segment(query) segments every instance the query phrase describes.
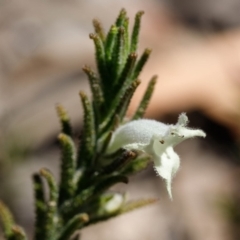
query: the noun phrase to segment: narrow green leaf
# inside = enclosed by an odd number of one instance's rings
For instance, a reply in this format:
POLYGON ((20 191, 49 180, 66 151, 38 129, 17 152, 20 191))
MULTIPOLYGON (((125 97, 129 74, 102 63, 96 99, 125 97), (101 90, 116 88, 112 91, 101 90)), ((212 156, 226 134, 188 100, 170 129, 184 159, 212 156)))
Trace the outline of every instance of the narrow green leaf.
POLYGON ((12 227, 12 230, 13 234, 10 239, 13 240, 26 240, 27 238, 25 233, 23 229, 20 227, 16 225, 12 227))
POLYGON ((85 213, 81 213, 83 214, 78 214, 76 215, 70 220, 68 222, 61 232, 59 238, 58 236, 57 240, 66 240, 70 239, 70 238, 75 231, 81 229, 84 225, 86 223, 89 221, 89 218, 87 214, 85 213))
POLYGON ((109 219, 117 216, 118 214, 119 213, 114 213, 108 214, 110 213, 103 213, 105 214, 100 214, 96 216, 91 217, 90 221, 85 225, 87 226, 98 223, 100 222, 109 220, 109 219))
POLYGON ((100 157, 101 159, 101 157, 106 151, 109 144, 111 140, 112 135, 112 131, 110 132, 108 132, 102 139, 98 139, 100 140, 98 141, 102 143, 100 144, 99 142, 100 147, 100 149, 98 153, 98 161, 100 157))
POLYGON ((69 116, 68 115, 66 111, 62 105, 58 104, 57 103, 56 108, 61 124, 62 128, 62 133, 66 134, 67 135, 72 136, 72 129, 69 116))
POLYGON ((104 120, 99 127, 101 133, 106 131, 113 126, 114 120, 114 116, 117 115, 119 116, 120 121, 122 120, 126 112, 131 99, 133 95, 133 94, 140 83, 140 81, 138 80, 134 80, 128 87, 124 86, 127 85, 126 83, 122 86, 117 96, 112 101, 112 105, 108 114, 104 120))
POLYGON ((80 144, 77 162, 77 166, 78 168, 82 166, 93 166, 94 162, 93 161, 95 153, 96 137, 95 126, 95 122, 93 110, 92 106, 84 92, 80 92, 80 95, 84 111, 84 119, 83 132, 81 142, 81 146, 80 144))
POLYGON ((110 66, 109 62, 110 63, 112 59, 113 50, 116 43, 117 36, 118 32, 118 27, 117 27, 114 25, 112 25, 107 36, 105 46, 106 58, 105 58, 107 66, 107 68, 108 70, 110 66))
POLYGON ((106 37, 104 31, 104 30, 100 21, 96 19, 94 19, 93 22, 94 29, 96 34, 99 35, 99 36, 101 39, 104 44, 104 42, 106 37))
POLYGON ((47 212, 47 206, 45 200, 44 192, 44 188, 42 180, 39 174, 34 174, 33 176, 33 180, 35 196, 35 235, 34 239, 36 240, 40 240, 45 239, 46 235, 46 232, 42 230, 45 229, 47 212))
POLYGON ((123 26, 123 24, 127 17, 126 15, 127 13, 125 9, 122 9, 119 14, 119 15, 116 20, 116 23, 115 23, 117 27, 119 27, 123 26))
POLYGON ((132 97, 137 87, 139 86, 140 82, 139 80, 135 80, 135 81, 131 83, 131 84, 127 89, 125 93, 122 98, 121 98, 118 106, 117 106, 115 114, 119 114, 118 115, 121 122, 125 115, 129 105, 132 97))
POLYGON ((125 44, 125 57, 126 59, 129 53, 130 47, 129 32, 129 18, 126 18, 124 22, 123 21, 123 25, 125 32, 124 37, 125 35, 125 42, 124 40, 125 44))
POLYGON ((58 189, 57 184, 55 180, 53 175, 48 169, 42 168, 40 171, 40 175, 42 176, 46 179, 49 189, 49 202, 50 200, 52 205, 56 205, 56 201, 58 198, 58 189))
POLYGON ((12 228, 14 225, 14 221, 13 217, 11 213, 4 203, 0 201, 0 218, 2 225, 5 238, 8 239, 12 236, 13 233, 12 228))
POLYGON ((98 118, 101 118, 102 112, 103 111, 104 99, 103 93, 100 80, 99 79, 89 66, 85 66, 84 65, 83 70, 87 75, 89 80, 89 82, 91 89, 93 101, 94 108, 96 115, 97 113, 98 118))
POLYGON ((134 68, 134 64, 135 64, 137 58, 137 54, 136 53, 132 53, 128 55, 127 61, 122 71, 118 81, 117 80, 118 84, 117 85, 118 89, 122 87, 121 86, 125 85, 131 80, 130 77, 134 68))
POLYGON ((110 213, 103 213, 96 216, 91 217, 90 221, 85 225, 88 225, 98 223, 98 222, 103 221, 109 220, 109 219, 134 210, 139 208, 147 206, 154 203, 158 201, 158 199, 139 199, 141 200, 137 200, 129 202, 125 204, 117 211, 109 214, 110 213))
POLYGON ((133 80, 138 78, 139 75, 147 61, 151 53, 151 49, 145 49, 145 50, 138 61, 137 62, 135 67, 133 71, 133 73, 131 77, 133 80))
POLYGON ((131 40, 130 52, 136 52, 138 47, 138 42, 139 34, 140 30, 141 18, 144 13, 145 12, 141 11, 136 14, 135 19, 134 25, 132 33, 131 40))
POLYGON ((133 120, 134 120, 142 118, 147 108, 152 95, 154 90, 155 85, 157 80, 157 76, 153 76, 149 83, 147 88, 141 101, 132 119, 133 120))
POLYGON ((42 176, 46 179, 49 189, 49 199, 47 202, 47 209, 46 220, 45 229, 43 229, 41 230, 43 231, 45 230, 46 238, 46 239, 51 240, 53 240, 56 233, 57 225, 58 221, 57 210, 58 190, 57 184, 51 172, 47 169, 41 169, 40 172, 41 176, 42 176))
POLYGON ((96 34, 90 34, 89 37, 94 41, 95 49, 95 54, 98 70, 99 73, 102 81, 104 81, 104 80, 107 76, 108 78, 107 71, 105 64, 105 54, 104 45, 100 37, 96 34))
POLYGON ((126 61, 125 54, 125 31, 124 27, 119 27, 115 46, 114 47, 112 61, 111 67, 112 73, 111 71, 112 84, 114 85, 118 82, 116 82, 119 77, 119 75, 121 72, 124 66, 126 61))
POLYGON ((139 200, 135 200, 128 202, 127 203, 123 205, 119 213, 120 214, 126 213, 137 209, 142 207, 147 206, 151 204, 155 203, 159 200, 157 199, 141 199, 139 200))
POLYGON ((59 193, 58 204, 60 205, 66 200, 73 196, 75 188, 74 181, 74 176, 76 168, 76 151, 74 143, 70 137, 64 134, 60 134, 58 138, 61 145, 62 154, 61 163, 61 175, 59 189, 59 193))

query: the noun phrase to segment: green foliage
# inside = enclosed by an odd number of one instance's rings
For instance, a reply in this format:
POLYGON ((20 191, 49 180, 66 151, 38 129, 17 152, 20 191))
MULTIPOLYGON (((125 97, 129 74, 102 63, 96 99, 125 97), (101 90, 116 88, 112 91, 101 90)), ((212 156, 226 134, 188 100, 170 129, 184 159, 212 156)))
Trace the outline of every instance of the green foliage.
POLYGON ((62 129, 62 133, 66 134, 67 135, 72 136, 72 130, 70 122, 70 120, 66 111, 62 105, 58 104, 56 107, 57 112, 61 123, 62 129))
POLYGON ((37 173, 33 175, 33 180, 35 196, 35 217, 36 215, 35 224, 35 240, 47 239, 46 238, 45 231, 43 231, 45 228, 45 222, 47 211, 47 204, 45 203, 44 188, 43 184, 43 180, 40 175, 40 174, 37 173))
POLYGON ((74 177, 76 169, 76 151, 74 143, 71 138, 63 133, 61 133, 58 138, 60 143, 62 152, 61 167, 61 174, 59 188, 59 193, 58 204, 60 205, 67 199, 71 198, 74 194, 75 188, 74 177))
POLYGON ((6 239, 13 240, 26 240, 26 236, 22 228, 15 224, 15 222, 12 215, 9 210, 5 205, 4 203, 0 202, 0 218, 2 223, 4 235, 6 239))
POLYGON ((83 213, 84 214, 78 214, 71 219, 68 223, 61 231, 57 240, 65 240, 70 238, 73 233, 77 230, 81 229, 84 225, 86 223, 90 220, 89 219, 88 215, 83 213))
POLYGON ((149 83, 144 95, 134 115, 132 119, 134 120, 142 118, 145 112, 148 105, 154 89, 155 83, 156 85, 157 76, 153 76, 149 83))
POLYGON ((152 204, 158 201, 157 199, 139 199, 141 200, 136 200, 130 201, 123 205, 120 211, 120 213, 126 213, 130 211, 132 211, 141 207, 148 206, 146 205, 152 204))
MULTIPOLYGON (((126 202, 125 197, 118 193, 106 193, 108 189, 117 183, 128 183, 128 176, 145 168, 149 161, 148 157, 132 151, 126 151, 122 149, 110 155, 107 154, 107 148, 114 130, 126 121, 126 113, 132 97, 140 82, 138 77, 150 54, 150 50, 146 49, 140 58, 137 57, 137 51, 140 23, 143 12, 137 13, 131 37, 129 37, 129 21, 126 11, 122 9, 115 23, 106 35, 98 19, 93 21, 95 33, 89 35, 95 46, 97 73, 88 66, 82 68, 88 78, 92 94, 91 100, 84 92, 80 92, 80 97, 82 104, 84 115, 83 129, 80 137, 78 146, 76 146, 72 137, 72 127, 66 111, 61 105, 57 105, 57 111, 60 121, 62 130, 58 137, 61 150, 61 165, 60 180, 59 185, 50 171, 42 168, 39 173, 34 174, 33 179, 35 198, 35 240, 68 240, 77 230, 94 223, 109 219, 118 215, 155 202, 155 199, 141 200, 126 202), (121 198, 121 203, 116 205, 114 198, 121 198), (111 200, 113 204, 114 209, 108 207, 111 200)), ((0 202, 0 216, 2 220, 4 233, 7 240, 20 240, 27 239, 22 229, 15 225, 13 218, 4 204, 0 202)), ((156 80, 155 75, 150 82, 141 102, 132 119, 137 119, 142 117, 146 109, 152 94, 156 80)), ((74 239, 77 239, 77 234, 74 239)))
POLYGON ((96 129, 94 115, 94 110, 92 105, 85 93, 81 92, 80 91, 80 96, 82 103, 84 111, 84 118, 83 133, 81 137, 81 140, 79 150, 78 158, 77 167, 85 166, 89 168, 92 168, 94 163, 94 157, 96 145, 96 129))
POLYGON ((10 237, 13 233, 12 230, 13 225, 14 227, 14 222, 13 217, 9 210, 8 209, 4 204, 5 203, 0 202, 0 214, 3 226, 3 228, 4 234, 6 238, 10 237))

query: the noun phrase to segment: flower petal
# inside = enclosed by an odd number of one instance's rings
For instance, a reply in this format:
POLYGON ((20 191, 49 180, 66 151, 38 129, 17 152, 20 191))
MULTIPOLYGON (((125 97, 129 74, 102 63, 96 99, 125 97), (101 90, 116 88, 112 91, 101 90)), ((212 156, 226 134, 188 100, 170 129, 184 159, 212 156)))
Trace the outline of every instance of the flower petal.
POLYGON ((183 138, 183 140, 190 138, 197 137, 206 137, 206 133, 201 130, 197 129, 193 129, 185 128, 181 127, 183 128, 179 128, 177 132, 177 133, 179 136, 179 137, 183 138))
POLYGON ((187 113, 181 113, 179 116, 178 121, 176 125, 184 127, 186 127, 188 123, 188 118, 186 114, 187 113))
POLYGON ((148 145, 151 139, 154 134, 158 136, 158 138, 160 138, 165 135, 168 130, 169 126, 163 123, 154 120, 146 119, 139 119, 141 120, 137 120, 129 122, 121 126, 113 133, 111 142, 110 143, 108 147, 108 153, 112 153, 120 148, 136 143, 140 145, 148 145))
POLYGON ((169 195, 172 200, 171 184, 172 180, 172 179, 179 168, 180 164, 180 160, 179 156, 175 153, 172 147, 168 147, 164 153, 160 156, 159 157, 154 159, 154 168, 158 175, 162 177, 166 182, 166 187, 169 195))

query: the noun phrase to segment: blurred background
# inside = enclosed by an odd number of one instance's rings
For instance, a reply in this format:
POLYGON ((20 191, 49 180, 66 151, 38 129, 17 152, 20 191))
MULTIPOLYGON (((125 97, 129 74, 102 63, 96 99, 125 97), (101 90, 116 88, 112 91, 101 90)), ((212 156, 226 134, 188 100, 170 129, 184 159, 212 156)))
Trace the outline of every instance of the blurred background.
POLYGON ((126 9, 132 24, 136 11, 145 10, 142 23, 139 54, 147 47, 153 48, 153 53, 141 76, 142 82, 131 104, 129 115, 134 111, 150 78, 156 73, 159 77, 158 82, 146 116, 170 123, 176 122, 179 113, 187 111, 192 127, 202 128, 208 134, 206 139, 196 139, 182 143, 176 149, 182 160, 181 168, 173 182, 173 203, 169 200, 162 180, 156 177, 151 167, 132 178, 128 186, 120 185, 114 189, 122 192, 127 191, 130 198, 159 198, 159 202, 152 206, 85 229, 82 233, 82 240, 102 239, 107 240, 146 240, 233 240, 240 239, 240 158, 239 154, 240 118, 240 0, 133 0, 129 1, 91 0, 86 1, 76 0, 44 0, 40 1, 20 0, 0 0, 0 198, 9 205, 19 224, 26 228, 30 237, 33 233, 34 215, 31 175, 42 167, 49 167, 58 177, 59 151, 56 139, 60 128, 54 107, 58 103, 63 104, 69 112, 77 137, 81 128, 82 112, 78 94, 80 89, 89 92, 86 78, 81 69, 84 63, 94 67, 94 46, 88 35, 93 31, 92 22, 93 17, 101 20, 107 31, 122 7, 126 9))

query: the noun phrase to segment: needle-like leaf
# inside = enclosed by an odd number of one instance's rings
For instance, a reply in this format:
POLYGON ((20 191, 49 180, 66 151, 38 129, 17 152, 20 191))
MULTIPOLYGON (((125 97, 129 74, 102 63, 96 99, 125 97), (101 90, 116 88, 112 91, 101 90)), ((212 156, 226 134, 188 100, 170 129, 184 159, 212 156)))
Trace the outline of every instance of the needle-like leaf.
POLYGON ((59 240, 66 240, 70 239, 71 235, 77 230, 78 230, 85 225, 84 224, 88 222, 89 220, 89 218, 87 214, 83 213, 82 214, 78 214, 76 215, 70 220, 67 223, 63 228, 61 231, 60 236, 56 239, 59 240))
POLYGON ((132 78, 133 80, 138 78, 140 73, 141 73, 142 70, 147 61, 148 60, 151 53, 151 49, 146 49, 143 53, 140 58, 137 62, 135 67, 133 71, 132 78))
POLYGON ((92 167, 93 165, 93 161, 95 152, 96 144, 96 140, 95 121, 94 114, 92 106, 84 92, 80 92, 80 96, 82 103, 84 111, 84 119, 83 132, 79 149, 78 157, 77 162, 77 167, 84 166, 92 167))
POLYGON ((13 217, 11 213, 4 203, 0 201, 0 219, 2 223, 4 235, 7 238, 5 239, 9 239, 12 235, 13 233, 12 231, 12 227, 15 225, 13 217))
POLYGON ((157 76, 153 76, 149 83, 147 88, 141 101, 132 119, 132 120, 136 120, 142 118, 147 108, 152 95, 154 90, 155 85, 157 80, 157 76))
POLYGON ((140 28, 141 18, 144 13, 145 12, 141 11, 137 13, 135 17, 135 21, 132 33, 131 40, 131 45, 130 50, 131 52, 135 52, 137 51, 139 35, 140 28))
POLYGON ((105 34, 103 27, 100 21, 96 19, 93 20, 93 24, 95 31, 95 33, 98 34, 104 44, 104 42, 106 37, 105 34))
POLYGON ((61 165, 61 175, 59 189, 59 195, 58 204, 60 205, 66 200, 73 196, 75 188, 74 180, 74 176, 76 168, 76 151, 74 143, 70 137, 64 134, 60 134, 58 138, 60 143, 62 152, 61 165))
POLYGON ((95 54, 98 70, 99 74, 100 74, 102 82, 107 76, 108 78, 107 71, 105 61, 105 54, 104 45, 102 41, 102 40, 99 35, 95 34, 90 34, 89 37, 94 41, 95 49, 95 54))
POLYGON ((102 87, 102 85, 99 79, 91 68, 87 66, 85 66, 84 65, 83 70, 87 75, 89 80, 89 82, 91 89, 92 95, 92 99, 94 107, 95 114, 96 114, 99 120, 100 120, 103 113, 102 111, 104 110, 104 97, 102 87))
POLYGON ((44 231, 46 224, 47 208, 45 200, 44 192, 44 188, 42 180, 39 174, 38 175, 37 173, 33 175, 33 180, 35 196, 35 234, 34 239, 36 240, 40 240, 45 239, 46 235, 46 232, 44 231))
POLYGON ((72 129, 69 116, 68 115, 66 111, 62 105, 58 104, 57 103, 56 108, 61 124, 62 128, 62 133, 66 134, 70 136, 72 136, 72 129))
POLYGON ((46 221, 44 229, 45 231, 45 235, 46 239, 50 240, 54 240, 54 237, 56 233, 58 221, 59 221, 57 214, 57 209, 58 193, 58 189, 57 184, 51 172, 47 169, 41 169, 40 171, 40 175, 45 178, 49 189, 49 198, 47 202, 47 207, 46 221))

